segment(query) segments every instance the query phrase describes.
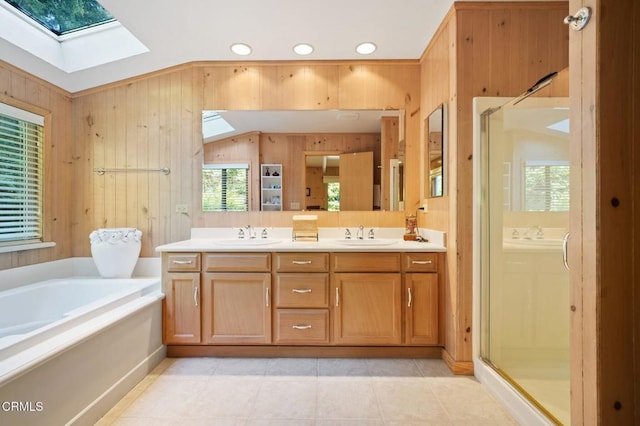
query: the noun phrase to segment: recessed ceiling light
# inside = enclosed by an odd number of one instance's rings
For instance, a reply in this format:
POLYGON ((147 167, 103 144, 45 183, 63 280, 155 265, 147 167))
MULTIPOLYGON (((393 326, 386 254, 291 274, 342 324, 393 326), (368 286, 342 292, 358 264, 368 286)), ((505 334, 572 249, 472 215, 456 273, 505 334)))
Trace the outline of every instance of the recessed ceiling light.
POLYGON ((377 47, 374 43, 368 42, 364 42, 359 44, 356 48, 357 53, 364 55, 368 55, 374 52, 377 48, 377 47))
POLYGON ((311 54, 314 50, 313 46, 309 44, 305 43, 301 43, 296 45, 293 47, 294 52, 299 55, 307 55, 311 54))
POLYGON ((246 44, 242 43, 234 43, 236 44, 232 44, 230 48, 231 48, 232 52, 238 55, 245 56, 251 54, 252 50, 250 46, 246 44))

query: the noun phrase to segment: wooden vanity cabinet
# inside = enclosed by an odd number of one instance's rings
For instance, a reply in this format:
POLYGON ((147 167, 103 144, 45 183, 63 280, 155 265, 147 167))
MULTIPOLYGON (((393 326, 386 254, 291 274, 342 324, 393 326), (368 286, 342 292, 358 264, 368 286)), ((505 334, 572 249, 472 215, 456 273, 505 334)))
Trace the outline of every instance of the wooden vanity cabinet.
POLYGON ((435 347, 442 343, 442 326, 439 309, 442 297, 440 288, 444 257, 441 253, 395 252, 273 252, 234 253, 215 252, 211 253, 163 253, 163 287, 165 293, 163 331, 164 343, 176 347, 201 346, 253 346, 268 345, 310 347, 315 346, 371 347, 430 346, 435 347))
POLYGON ((331 253, 332 265, 331 283, 333 310, 333 343, 341 345, 398 345, 402 343, 402 282, 400 253, 331 253))
POLYGON ((165 268, 163 287, 165 295, 163 302, 163 339, 165 344, 197 344, 201 342, 201 324, 200 317, 201 313, 200 292, 200 253, 168 253, 163 256, 165 268))
POLYGON ((329 253, 274 253, 275 270, 274 301, 275 306, 274 315, 274 343, 282 345, 325 345, 330 343, 329 309, 329 253))
POLYGON ((435 345, 439 343, 439 283, 438 264, 440 257, 437 253, 404 253, 403 258, 405 305, 405 343, 411 345, 435 345))
POLYGON ((202 344, 240 345, 247 344, 271 344, 271 253, 265 253, 205 253, 203 261, 202 306, 202 344))

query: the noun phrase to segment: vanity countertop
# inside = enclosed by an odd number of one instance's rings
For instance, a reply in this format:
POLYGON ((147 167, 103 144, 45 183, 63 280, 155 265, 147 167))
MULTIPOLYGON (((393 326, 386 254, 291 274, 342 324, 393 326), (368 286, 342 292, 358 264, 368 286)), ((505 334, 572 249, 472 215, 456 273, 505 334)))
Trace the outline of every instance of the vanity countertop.
POLYGON ((279 252, 446 252, 444 241, 444 233, 431 230, 421 230, 421 235, 426 238, 427 242, 403 241, 403 229, 395 228, 373 228, 375 235, 373 239, 366 238, 370 228, 364 228, 364 238, 360 240, 356 238, 357 228, 349 228, 352 235, 351 239, 344 239, 345 228, 319 228, 319 241, 292 241, 291 234, 291 228, 267 228, 267 239, 261 238, 263 227, 255 227, 256 239, 238 239, 239 228, 193 228, 191 234, 191 239, 158 246, 155 251, 162 252, 203 252, 210 251, 243 252, 268 251, 279 252))

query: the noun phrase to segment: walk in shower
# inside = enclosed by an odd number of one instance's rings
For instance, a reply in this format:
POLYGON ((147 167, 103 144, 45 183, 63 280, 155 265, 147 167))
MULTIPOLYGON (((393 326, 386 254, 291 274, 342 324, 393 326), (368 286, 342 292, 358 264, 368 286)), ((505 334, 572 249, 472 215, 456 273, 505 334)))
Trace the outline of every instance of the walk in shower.
POLYGON ((563 241, 569 226, 569 98, 544 97, 544 88, 534 96, 512 100, 493 98, 484 104, 493 106, 479 111, 480 136, 477 148, 476 176, 482 184, 479 193, 479 238, 477 242, 479 290, 479 357, 552 422, 570 425, 569 350, 569 275, 564 263, 563 241))

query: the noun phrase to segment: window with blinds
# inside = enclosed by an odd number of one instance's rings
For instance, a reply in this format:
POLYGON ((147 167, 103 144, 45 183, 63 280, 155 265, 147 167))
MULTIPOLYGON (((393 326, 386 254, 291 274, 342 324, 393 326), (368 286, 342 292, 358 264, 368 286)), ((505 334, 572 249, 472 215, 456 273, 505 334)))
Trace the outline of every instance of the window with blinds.
POLYGON ((524 211, 547 211, 552 212, 569 211, 569 189, 570 167, 567 161, 526 161, 524 167, 524 211))
POLYGON ((249 164, 208 164, 203 166, 203 189, 202 193, 203 197, 203 211, 248 211, 249 203, 249 164))
POLYGON ((42 240, 42 197, 43 155, 43 132, 44 118, 26 111, 4 104, 0 104, 0 245, 28 243, 38 242, 42 240))

